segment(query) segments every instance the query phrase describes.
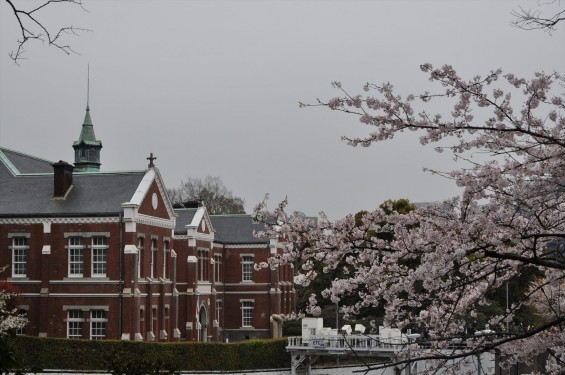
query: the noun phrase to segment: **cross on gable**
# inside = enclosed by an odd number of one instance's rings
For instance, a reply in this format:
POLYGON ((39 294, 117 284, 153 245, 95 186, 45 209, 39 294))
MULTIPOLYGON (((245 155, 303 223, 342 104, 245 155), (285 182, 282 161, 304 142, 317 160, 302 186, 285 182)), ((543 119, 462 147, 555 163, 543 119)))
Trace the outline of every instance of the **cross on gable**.
POLYGON ((150 153, 150 156, 147 158, 145 159, 149 160, 149 163, 148 168, 151 168, 155 166, 153 162, 153 161, 157 159, 157 158, 153 156, 153 153, 150 153))

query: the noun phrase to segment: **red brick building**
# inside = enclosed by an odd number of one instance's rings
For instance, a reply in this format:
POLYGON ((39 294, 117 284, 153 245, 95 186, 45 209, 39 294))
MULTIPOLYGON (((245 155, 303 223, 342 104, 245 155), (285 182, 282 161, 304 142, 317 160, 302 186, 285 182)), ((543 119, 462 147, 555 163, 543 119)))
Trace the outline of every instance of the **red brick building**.
POLYGON ((204 207, 173 209, 160 174, 151 157, 149 167, 144 171, 121 172, 100 172, 101 141, 96 140, 88 106, 79 140, 73 143, 75 154, 74 166, 62 161, 55 163, 0 147, 0 271, 0 278, 8 280, 21 290, 21 309, 29 318, 24 334, 52 337, 165 341, 237 340, 276 337, 279 331, 278 316, 292 313, 295 302, 291 267, 255 270, 254 266, 280 250, 277 240, 257 239, 252 232, 262 228, 247 215, 210 216, 204 207))

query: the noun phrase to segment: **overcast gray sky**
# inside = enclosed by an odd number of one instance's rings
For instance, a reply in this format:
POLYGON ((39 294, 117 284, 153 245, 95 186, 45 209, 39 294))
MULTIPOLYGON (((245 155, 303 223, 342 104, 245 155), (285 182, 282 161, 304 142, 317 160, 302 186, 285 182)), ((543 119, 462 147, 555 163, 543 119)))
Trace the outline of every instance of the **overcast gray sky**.
POLYGON ((352 92, 360 92, 364 82, 392 82, 402 94, 424 91, 429 83, 419 68, 420 63, 451 64, 466 78, 498 68, 530 78, 535 71, 565 71, 565 26, 551 35, 538 31, 522 31, 510 26, 512 9, 537 7, 536 1, 236 1, 135 1, 83 0, 88 13, 75 6, 53 4, 42 16, 47 25, 80 27, 93 30, 65 40, 80 54, 68 56, 56 49, 30 42, 19 67, 8 56, 17 47, 18 25, 4 1, 0 1, 0 146, 52 160, 74 161, 72 142, 78 138, 86 104, 87 67, 90 63, 90 107, 96 135, 103 143, 101 166, 104 171, 145 169, 150 151, 157 155, 156 163, 168 187, 175 187, 188 176, 218 175, 233 192, 246 200, 248 213, 267 191, 271 194, 271 206, 288 195, 290 207, 314 216, 323 209, 332 219, 363 209, 372 209, 386 199, 407 198, 415 202, 440 200, 458 193, 453 183, 421 171, 423 167, 447 170, 453 167, 448 156, 420 146, 416 138, 408 135, 367 149, 352 148, 340 141, 341 136, 363 135, 370 130, 354 117, 319 108, 299 109, 298 102, 315 102, 316 98, 328 99, 338 94, 329 84, 336 79, 352 92))

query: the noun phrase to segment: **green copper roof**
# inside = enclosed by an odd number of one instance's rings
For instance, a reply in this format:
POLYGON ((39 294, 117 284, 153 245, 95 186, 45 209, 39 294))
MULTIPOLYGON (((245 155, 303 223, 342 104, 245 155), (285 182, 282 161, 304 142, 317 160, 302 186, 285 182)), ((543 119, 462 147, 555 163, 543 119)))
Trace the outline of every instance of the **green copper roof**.
POLYGON ((79 145, 79 144, 83 143, 87 145, 91 145, 96 146, 101 145, 101 141, 97 140, 95 136, 92 121, 90 115, 90 110, 87 104, 86 112, 81 131, 78 141, 73 142, 73 146, 79 145))

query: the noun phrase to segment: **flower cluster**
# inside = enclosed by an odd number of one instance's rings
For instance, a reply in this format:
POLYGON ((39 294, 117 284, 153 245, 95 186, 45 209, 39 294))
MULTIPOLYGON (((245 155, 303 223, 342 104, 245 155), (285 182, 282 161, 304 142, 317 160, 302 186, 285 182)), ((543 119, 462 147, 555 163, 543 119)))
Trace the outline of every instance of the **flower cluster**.
POLYGON ((4 280, 0 280, 0 336, 3 336, 10 332, 24 327, 27 323, 27 319, 22 315, 18 313, 17 304, 16 304, 18 293, 16 289, 9 283, 4 280))
MULTIPOLYGON (((364 308, 384 307, 386 323, 402 328, 416 326, 426 332, 430 350, 446 348, 454 338, 462 337, 482 306, 488 305, 487 295, 494 293, 508 282, 533 271, 537 276, 528 293, 519 301, 514 301, 504 313, 488 317, 494 333, 469 339, 463 353, 474 354, 500 347, 509 362, 530 362, 538 353, 549 352, 547 371, 554 373, 565 364, 565 283, 565 252, 562 248, 565 241, 565 104, 562 96, 552 96, 553 75, 538 73, 531 80, 498 71, 464 81, 450 65, 435 69, 430 63, 420 67, 439 88, 437 92, 403 97, 395 93, 392 84, 365 85, 365 96, 354 96, 347 93, 340 84, 333 84, 344 95, 319 105, 359 116, 360 121, 374 128, 366 138, 345 138, 349 144, 366 146, 393 138, 398 132, 411 131, 420 133, 421 145, 441 142, 440 151, 448 150, 458 158, 470 162, 464 168, 442 174, 463 188, 463 195, 404 214, 378 209, 364 214, 359 221, 352 214, 333 223, 324 217, 316 223, 285 214, 286 201, 270 212, 259 206, 256 219, 267 224, 263 235, 283 238, 287 241, 284 254, 271 258, 268 263, 269 267, 290 263, 297 265, 295 282, 304 285, 319 276, 314 265, 322 265, 323 272, 331 272, 338 266, 344 268, 337 279, 321 295, 334 301, 340 301, 341 312, 353 316, 364 308), (514 333, 506 329, 518 310, 529 305, 540 317, 541 323, 514 333), (430 113, 425 109, 429 102, 443 101, 447 113, 430 113), (484 162, 470 161, 470 152, 489 156, 484 162)), ((309 310, 315 312, 316 298, 310 298, 309 310)))

